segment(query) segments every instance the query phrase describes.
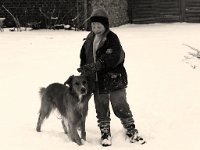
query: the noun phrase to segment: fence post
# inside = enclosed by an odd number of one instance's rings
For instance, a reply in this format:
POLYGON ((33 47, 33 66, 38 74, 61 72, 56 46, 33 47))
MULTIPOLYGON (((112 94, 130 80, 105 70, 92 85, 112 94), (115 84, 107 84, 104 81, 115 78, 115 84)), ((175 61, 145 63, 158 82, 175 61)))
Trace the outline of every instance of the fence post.
POLYGON ((180 10, 181 14, 180 17, 181 15, 180 20, 181 21, 183 22, 186 21, 186 0, 179 0, 180 4, 180 10))
POLYGON ((133 0, 127 0, 128 6, 128 12, 127 12, 129 20, 129 23, 133 23, 133 8, 134 10, 133 5, 133 0))
POLYGON ((88 9, 87 6, 87 0, 84 0, 84 19, 83 17, 84 20, 83 21, 85 30, 87 30, 87 19, 88 15, 87 10, 88 9))

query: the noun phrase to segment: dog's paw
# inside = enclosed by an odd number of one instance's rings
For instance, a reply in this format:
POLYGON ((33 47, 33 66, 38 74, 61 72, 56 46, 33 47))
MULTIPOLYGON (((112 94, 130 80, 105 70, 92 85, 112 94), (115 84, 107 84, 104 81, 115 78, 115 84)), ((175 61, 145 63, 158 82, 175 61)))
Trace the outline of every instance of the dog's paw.
POLYGON ((79 145, 79 146, 82 145, 83 145, 81 140, 80 137, 76 137, 78 138, 73 138, 73 141, 79 145))
POLYGON ((86 132, 85 131, 81 133, 81 139, 85 140, 86 142, 86 132))
POLYGON ((36 129, 37 132, 41 132, 41 130, 38 126, 36 129))

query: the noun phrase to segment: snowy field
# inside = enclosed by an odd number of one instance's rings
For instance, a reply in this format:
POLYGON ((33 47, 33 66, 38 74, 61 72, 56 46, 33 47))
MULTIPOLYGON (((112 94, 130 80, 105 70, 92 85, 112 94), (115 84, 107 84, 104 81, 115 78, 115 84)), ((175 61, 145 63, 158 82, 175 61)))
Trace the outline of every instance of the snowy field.
POLYGON ((99 143, 100 133, 97 126, 93 98, 89 101, 89 111, 86 123, 87 141, 83 146, 78 146, 70 141, 68 137, 63 133, 58 112, 53 112, 49 119, 44 122, 41 133, 37 133, 35 130, 40 105, 40 101, 38 93, 40 87, 45 86, 53 82, 58 82, 63 83, 71 74, 78 75, 76 69, 79 65, 79 54, 81 46, 88 32, 84 31, 66 31, 62 30, 56 31, 50 30, 9 32, 6 28, 4 32, 0 32, 0 99, 0 150, 64 150, 68 149, 93 150, 103 149, 124 150, 200 150, 200 59, 193 57, 189 53, 195 52, 190 46, 200 50, 200 24, 174 23, 176 24, 126 25, 112 29, 119 37, 126 53, 126 57, 125 66, 128 73, 129 85, 127 89, 127 98, 134 116, 136 126, 140 133, 147 141, 146 145, 131 144, 125 138, 123 129, 118 118, 116 118, 111 110, 112 122, 111 120, 112 143, 112 147, 102 148, 99 143))

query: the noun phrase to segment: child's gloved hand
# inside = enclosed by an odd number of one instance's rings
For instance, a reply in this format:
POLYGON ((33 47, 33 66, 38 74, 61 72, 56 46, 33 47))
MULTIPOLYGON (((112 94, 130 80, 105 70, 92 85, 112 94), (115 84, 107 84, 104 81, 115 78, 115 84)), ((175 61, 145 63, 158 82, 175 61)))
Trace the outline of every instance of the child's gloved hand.
POLYGON ((94 73, 98 71, 102 68, 102 65, 100 61, 98 61, 95 63, 87 64, 77 69, 77 71, 84 75, 89 75, 94 73))

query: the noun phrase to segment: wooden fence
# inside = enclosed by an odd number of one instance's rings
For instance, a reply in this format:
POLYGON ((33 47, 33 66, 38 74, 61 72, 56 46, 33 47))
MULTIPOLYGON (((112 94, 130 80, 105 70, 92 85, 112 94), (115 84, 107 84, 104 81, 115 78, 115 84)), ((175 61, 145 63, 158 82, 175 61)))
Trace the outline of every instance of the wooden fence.
POLYGON ((188 22, 200 22, 200 0, 187 0, 185 4, 186 8, 185 9, 185 20, 188 22))
POLYGON ((45 28, 47 28, 53 24, 69 24, 82 25, 82 24, 87 16, 85 16, 85 5, 84 3, 88 1, 82 0, 30 0, 1 0, 0 3, 0 17, 3 17, 7 19, 3 22, 7 27, 11 26, 12 27, 14 23, 12 17, 3 9, 2 5, 10 11, 19 21, 22 26, 26 26, 27 24, 34 23, 36 24, 39 23, 45 28))
POLYGON ((200 0, 129 0, 129 17, 131 22, 136 23, 144 23, 163 22, 175 22, 180 21, 180 22, 184 21, 189 22, 200 22, 200 0))
POLYGON ((12 27, 14 23, 13 19, 9 13, 5 11, 2 5, 6 7, 19 21, 22 26, 25 26, 30 23, 35 24, 39 23, 44 27, 42 28, 47 28, 53 24, 68 24, 77 26, 79 28, 87 28, 87 22, 85 22, 89 16, 93 8, 98 7, 103 7, 107 9, 109 15, 111 26, 118 26, 127 23, 128 21, 132 23, 143 23, 166 22, 200 22, 200 0, 0 0, 0 18, 5 18, 4 25, 12 27))

